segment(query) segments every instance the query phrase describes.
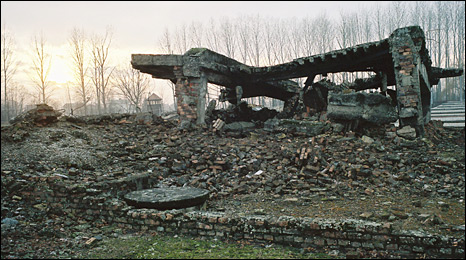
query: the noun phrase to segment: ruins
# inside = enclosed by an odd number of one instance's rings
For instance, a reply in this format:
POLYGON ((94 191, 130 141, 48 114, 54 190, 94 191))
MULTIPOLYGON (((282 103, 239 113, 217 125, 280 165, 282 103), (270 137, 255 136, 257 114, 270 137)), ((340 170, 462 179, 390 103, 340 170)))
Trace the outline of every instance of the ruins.
MULTIPOLYGON (((181 55, 162 55, 132 54, 132 67, 150 75, 155 78, 168 79, 176 84, 177 108, 181 122, 194 122, 201 125, 205 119, 205 98, 207 90, 207 83, 213 83, 225 87, 220 98, 236 105, 241 98, 264 96, 285 101, 284 110, 289 115, 296 111, 300 104, 309 107, 320 107, 320 111, 328 105, 345 107, 354 105, 341 103, 342 97, 337 96, 349 93, 335 93, 334 97, 325 95, 316 87, 319 82, 313 82, 317 74, 325 76, 329 73, 348 72, 374 72, 375 76, 357 80, 349 84, 344 84, 346 89, 357 91, 369 89, 379 89, 382 96, 392 95, 396 102, 395 118, 399 120, 400 127, 409 126, 415 129, 418 137, 424 135, 424 124, 430 121, 431 86, 438 84, 440 78, 459 76, 463 74, 463 69, 433 67, 425 42, 424 32, 418 25, 396 29, 388 38, 379 41, 366 43, 347 48, 307 57, 297 58, 290 62, 266 67, 252 67, 225 56, 204 48, 194 48, 181 55), (303 89, 291 79, 307 77, 303 89), (386 87, 396 85, 396 92, 386 87), (318 105, 319 99, 322 104, 318 105)), ((334 109, 333 114, 336 119, 340 116, 334 109)))
POLYGON ((136 206, 138 208, 151 208, 163 210, 188 208, 194 206, 202 205, 208 198, 209 194, 209 190, 191 187, 168 187, 166 188, 161 188, 145 189, 131 192, 125 195, 124 198, 128 205, 136 206))

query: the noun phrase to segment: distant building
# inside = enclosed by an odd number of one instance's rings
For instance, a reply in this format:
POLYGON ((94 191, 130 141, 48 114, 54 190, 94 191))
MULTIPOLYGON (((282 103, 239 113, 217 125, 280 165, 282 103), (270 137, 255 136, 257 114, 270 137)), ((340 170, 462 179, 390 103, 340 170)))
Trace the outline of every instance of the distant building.
POLYGON ((108 113, 130 113, 131 111, 135 111, 135 109, 134 105, 131 104, 129 100, 119 98, 121 99, 115 99, 109 100, 108 105, 108 113))
POLYGON ((145 106, 147 111, 159 116, 163 113, 162 100, 159 96, 154 93, 152 93, 144 102, 144 106, 145 106))

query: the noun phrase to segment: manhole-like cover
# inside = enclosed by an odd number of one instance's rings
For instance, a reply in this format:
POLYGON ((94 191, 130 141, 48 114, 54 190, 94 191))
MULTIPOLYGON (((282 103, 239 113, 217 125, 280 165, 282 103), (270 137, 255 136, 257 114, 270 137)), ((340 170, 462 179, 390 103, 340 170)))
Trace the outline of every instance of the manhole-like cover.
POLYGON ((128 193, 124 197, 127 204, 139 208, 152 208, 161 210, 185 208, 200 205, 206 201, 209 194, 208 190, 190 187, 169 187, 167 188, 158 188, 141 190, 128 193))

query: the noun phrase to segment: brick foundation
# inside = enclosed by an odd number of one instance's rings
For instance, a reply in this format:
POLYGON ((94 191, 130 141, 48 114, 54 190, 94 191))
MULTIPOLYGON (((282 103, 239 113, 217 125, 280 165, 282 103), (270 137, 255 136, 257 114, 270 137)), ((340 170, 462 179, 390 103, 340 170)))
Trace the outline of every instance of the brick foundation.
POLYGON ((122 228, 144 231, 154 231, 172 234, 182 234, 196 236, 207 239, 216 238, 224 240, 249 240, 262 243, 275 243, 304 248, 314 248, 318 250, 337 250, 341 253, 351 254, 357 252, 387 252, 391 255, 406 258, 420 258, 426 256, 430 258, 464 258, 465 242, 464 237, 458 238, 439 236, 417 231, 400 231, 394 230, 390 223, 380 223, 353 219, 337 220, 314 218, 300 218, 288 216, 281 217, 252 215, 248 216, 230 215, 223 212, 210 212, 200 211, 194 208, 175 210, 160 211, 153 209, 137 209, 126 204, 121 198, 124 194, 133 190, 152 187, 155 182, 147 175, 142 175, 138 177, 127 178, 117 182, 113 181, 91 184, 73 184, 56 176, 52 177, 30 177, 28 186, 24 188, 17 194, 32 204, 45 203, 51 208, 61 208, 65 214, 83 218, 93 223, 115 224, 122 228), (103 195, 109 192, 114 196, 103 195))

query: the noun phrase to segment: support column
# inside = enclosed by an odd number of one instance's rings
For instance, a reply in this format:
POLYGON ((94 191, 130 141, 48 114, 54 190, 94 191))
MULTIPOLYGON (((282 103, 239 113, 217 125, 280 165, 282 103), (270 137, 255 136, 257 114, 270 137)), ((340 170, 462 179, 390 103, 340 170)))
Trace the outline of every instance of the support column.
POLYGON ((380 91, 383 95, 386 95, 387 89, 387 73, 383 71, 380 71, 379 73, 381 78, 381 82, 380 91))
POLYGON ((201 125, 205 124, 205 117, 206 103, 207 85, 207 81, 206 77, 202 71, 201 73, 201 77, 196 79, 196 81, 195 85, 197 88, 197 94, 198 92, 197 101, 197 119, 196 123, 197 125, 201 125))
POLYGON ((207 82, 206 78, 202 72, 200 77, 182 77, 178 78, 175 86, 175 90, 177 99, 177 111, 180 117, 180 122, 182 128, 187 127, 191 124, 195 124, 200 125, 205 123, 205 98, 207 91, 207 82))
POLYGON ((395 31, 389 38, 390 50, 394 66, 394 70, 396 83, 397 103, 400 128, 409 125, 415 129, 417 137, 420 137, 424 135, 424 120, 422 106, 419 65, 422 65, 418 49, 413 40, 409 31, 404 28, 395 31))

